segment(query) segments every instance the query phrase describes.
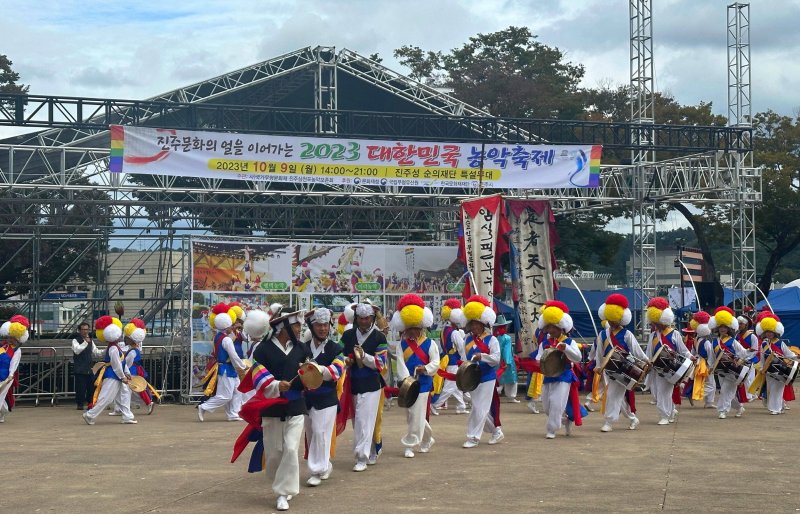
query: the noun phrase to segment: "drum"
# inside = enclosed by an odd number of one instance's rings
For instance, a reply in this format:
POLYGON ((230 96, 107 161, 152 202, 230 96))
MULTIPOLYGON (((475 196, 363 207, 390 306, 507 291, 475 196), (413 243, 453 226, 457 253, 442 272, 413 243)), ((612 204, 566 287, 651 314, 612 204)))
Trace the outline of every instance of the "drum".
POLYGON ((723 351, 720 355, 715 370, 716 373, 734 381, 738 385, 744 381, 750 370, 750 366, 740 362, 734 355, 723 351))
POLYGON ((410 376, 404 379, 399 386, 398 399, 398 406, 405 408, 411 408, 417 400, 420 393, 420 384, 416 377, 410 376))
POLYGON ((141 376, 132 376, 128 382, 128 386, 132 392, 139 393, 145 391, 147 387, 147 383, 145 379, 141 376))
POLYGON ((686 377, 689 376, 694 367, 691 359, 681 356, 663 344, 652 360, 652 366, 658 375, 664 378, 673 385, 677 384, 686 377))
POLYGON ((93 365, 92 369, 92 373, 93 375, 97 375, 107 364, 103 362, 98 362, 93 365))
POLYGON ((240 380, 243 380, 252 367, 252 361, 249 359, 243 359, 243 363, 245 364, 245 368, 244 369, 234 368, 240 380))
POLYGON ((605 370, 609 377, 624 386, 626 390, 631 390, 635 387, 643 382, 651 368, 650 363, 638 359, 631 354, 614 349, 611 353, 603 369, 605 370))
POLYGON ((464 361, 458 368, 456 375, 456 385, 459 390, 463 392, 470 392, 475 390, 478 386, 480 382, 481 374, 478 363, 471 361, 464 361))
POLYGON ((311 390, 319 388, 323 382, 322 368, 316 363, 312 361, 307 361, 300 365, 298 373, 301 382, 303 383, 304 387, 311 390))
POLYGON ((787 385, 792 384, 797 374, 799 363, 793 360, 780 358, 776 356, 772 361, 767 369, 766 373, 771 377, 782 382, 787 385))
POLYGON ((565 353, 555 348, 548 348, 543 351, 540 361, 540 368, 544 377, 555 377, 559 376, 565 372, 568 366, 568 360, 565 353))

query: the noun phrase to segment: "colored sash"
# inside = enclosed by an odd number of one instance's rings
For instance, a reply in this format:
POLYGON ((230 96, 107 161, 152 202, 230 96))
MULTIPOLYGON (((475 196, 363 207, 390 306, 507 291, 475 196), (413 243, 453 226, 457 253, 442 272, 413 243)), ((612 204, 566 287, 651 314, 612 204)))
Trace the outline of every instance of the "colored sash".
POLYGON ((490 352, 489 347, 485 344, 481 338, 473 338, 473 343, 477 346, 481 353, 489 354, 490 352))
POLYGON ((424 352, 416 341, 406 340, 405 342, 407 347, 412 350, 412 351, 423 364, 423 365, 427 365, 429 362, 429 356, 424 352))
MULTIPOLYGON (((660 340, 662 345, 666 345, 669 348, 674 351, 678 351, 676 347, 673 343, 671 339, 671 337, 667 337, 667 335, 662 333, 659 334, 660 340)), ((674 330, 671 330, 667 333, 671 335, 674 330)))

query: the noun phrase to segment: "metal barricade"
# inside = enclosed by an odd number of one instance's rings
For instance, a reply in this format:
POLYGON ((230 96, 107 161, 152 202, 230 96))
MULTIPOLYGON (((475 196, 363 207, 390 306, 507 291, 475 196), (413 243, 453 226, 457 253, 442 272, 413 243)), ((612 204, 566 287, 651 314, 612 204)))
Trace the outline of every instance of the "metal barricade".
POLYGON ((154 346, 145 346, 142 350, 142 365, 149 375, 148 380, 151 385, 158 391, 164 401, 165 397, 169 397, 174 401, 180 396, 180 368, 181 364, 180 360, 181 356, 180 347, 154 346))
POLYGON ((54 347, 35 347, 23 346, 19 348, 22 352, 18 369, 20 385, 14 395, 19 400, 33 399, 37 407, 42 398, 50 400, 51 405, 55 404, 58 390, 64 385, 65 376, 68 376, 65 363, 59 357, 59 350, 54 347))

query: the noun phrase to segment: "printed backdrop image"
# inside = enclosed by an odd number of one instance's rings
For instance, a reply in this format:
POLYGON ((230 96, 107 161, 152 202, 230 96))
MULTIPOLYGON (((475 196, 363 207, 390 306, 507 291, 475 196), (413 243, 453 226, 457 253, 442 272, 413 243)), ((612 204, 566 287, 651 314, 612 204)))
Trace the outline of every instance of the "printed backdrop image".
POLYGON ((384 283, 385 247, 368 245, 352 246, 302 244, 294 246, 294 258, 292 264, 292 290, 301 293, 359 293, 382 292, 384 283))
POLYGON ((289 292, 288 278, 291 267, 291 247, 287 244, 242 243, 196 240, 192 242, 193 266, 193 289, 197 291, 260 292, 272 291, 289 292))
POLYGON ((413 292, 420 294, 427 293, 459 293, 463 288, 463 283, 458 283, 463 273, 463 265, 457 260, 457 247, 410 247, 386 247, 386 268, 392 271, 385 278, 385 293, 390 294, 402 294, 413 292))

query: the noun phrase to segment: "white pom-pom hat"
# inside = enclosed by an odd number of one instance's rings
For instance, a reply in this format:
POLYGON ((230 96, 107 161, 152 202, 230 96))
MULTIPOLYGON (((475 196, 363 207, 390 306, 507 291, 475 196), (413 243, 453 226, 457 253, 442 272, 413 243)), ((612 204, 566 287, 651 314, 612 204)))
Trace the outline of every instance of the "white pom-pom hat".
POLYGON ((706 337, 711 334, 711 330, 709 326, 709 322, 711 318, 710 314, 704 311, 699 311, 693 315, 690 325, 696 333, 698 337, 706 337))
POLYGON ((649 322, 665 326, 669 326, 673 324, 674 320, 674 313, 671 309, 668 300, 662 297, 657 297, 650 300, 647 305, 647 317, 649 322))
POLYGON ((628 300, 624 295, 617 293, 613 293, 607 297, 606 301, 598 308, 598 314, 601 320, 606 320, 618 323, 623 326, 627 325, 631 322, 632 314, 629 308, 629 304, 628 300))
POLYGON ((474 321, 478 321, 487 327, 491 327, 495 322, 497 316, 491 306, 491 302, 485 297, 478 295, 473 295, 466 302, 462 310, 467 322, 474 321))
POLYGON ((777 315, 771 313, 767 313, 759 316, 759 320, 756 325, 756 332, 759 337, 765 332, 772 332, 780 338, 784 333, 784 326, 777 315))
POLYGON ((249 311, 247 317, 243 323, 243 330, 249 337, 253 341, 258 341, 264 338, 269 330, 269 325, 270 315, 267 313, 259 309, 256 309, 249 311))
POLYGON ((559 327, 565 332, 570 332, 573 327, 573 321, 570 315, 567 305, 560 301, 552 300, 545 303, 538 320, 538 327, 543 330, 546 326, 553 325, 559 327))
POLYGON ((710 330, 713 331, 721 326, 725 326, 735 333, 738 329, 739 325, 733 310, 728 307, 723 306, 715 309, 714 313, 710 318, 708 324, 710 330))
POLYGON ((391 328, 401 333, 410 328, 429 328, 433 323, 433 313, 425 304, 424 300, 416 294, 407 294, 400 298, 398 302, 390 323, 391 328))

